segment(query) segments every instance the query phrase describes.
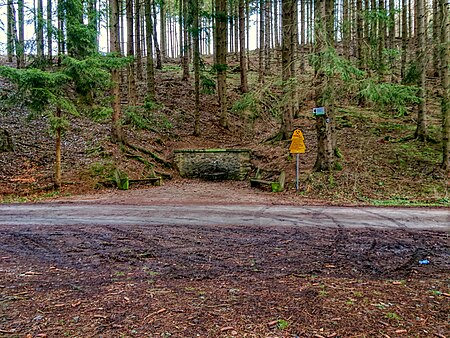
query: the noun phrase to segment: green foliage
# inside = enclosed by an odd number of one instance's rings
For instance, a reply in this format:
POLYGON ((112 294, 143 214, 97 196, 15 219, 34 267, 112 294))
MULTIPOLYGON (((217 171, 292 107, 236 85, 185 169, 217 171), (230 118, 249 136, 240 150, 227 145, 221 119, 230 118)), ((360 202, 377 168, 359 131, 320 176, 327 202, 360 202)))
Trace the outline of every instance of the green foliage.
POLYGON ((228 65, 226 64, 214 64, 211 69, 211 70, 213 73, 224 72, 228 70, 228 65))
POLYGON ((109 89, 111 85, 110 76, 109 72, 105 68, 107 67, 109 59, 97 55, 97 56, 87 58, 82 60, 78 60, 67 56, 63 58, 62 64, 64 73, 71 78, 74 84, 76 92, 82 96, 86 100, 91 104, 98 91, 109 89))
POLYGON ((216 87, 216 83, 214 79, 208 74, 202 72, 200 76, 200 83, 201 91, 203 94, 214 95, 215 93, 216 87))
POLYGON ((167 130, 173 128, 172 124, 168 119, 166 115, 158 112, 159 106, 154 102, 147 99, 143 106, 133 107, 128 107, 124 112, 124 123, 130 125, 136 129, 156 131, 163 129, 167 130))
POLYGON ((395 110, 401 115, 405 115, 407 112, 407 106, 410 104, 415 104, 419 103, 421 99, 416 96, 417 91, 417 87, 401 85, 393 83, 377 83, 370 79, 365 82, 364 87, 361 91, 360 94, 369 101, 373 103, 381 109, 395 110))
POLYGON ((66 93, 71 78, 61 72, 49 72, 33 68, 29 69, 17 69, 9 67, 0 66, 0 76, 7 78, 18 86, 18 95, 17 100, 25 103, 35 114, 42 115, 47 114, 57 107, 66 112, 77 114, 77 110, 71 101, 67 98, 66 93))
POLYGON ((415 60, 414 62, 409 63, 407 68, 406 71, 404 78, 402 79, 402 83, 406 85, 407 84, 416 84, 419 78, 419 73, 418 66, 415 60))
POLYGON ((279 319, 277 322, 277 328, 280 330, 284 330, 288 328, 289 324, 289 322, 288 321, 283 319, 279 319))
POLYGON ((113 175, 114 175, 113 178, 119 190, 128 190, 129 188, 129 180, 128 176, 125 172, 119 171, 121 170, 115 169, 113 175))
POLYGON ((110 119, 113 112, 113 110, 111 107, 107 107, 99 106, 89 110, 88 115, 93 121, 98 122, 104 122, 110 119))
POLYGON ((89 169, 89 175, 92 177, 97 177, 103 179, 112 179, 115 168, 115 165, 110 161, 102 161, 100 162, 96 162, 91 165, 89 169))
POLYGON ((96 52, 97 46, 97 30, 95 24, 92 24, 92 20, 96 20, 97 13, 86 13, 90 11, 89 6, 84 7, 82 0, 72 0, 70 1, 58 1, 58 11, 60 16, 64 16, 66 19, 67 48, 70 55, 80 59, 90 56, 96 52), (85 24, 81 18, 85 17, 89 15, 90 23, 85 24))
POLYGON ((247 93, 243 95, 242 95, 240 99, 236 100, 233 104, 232 109, 232 111, 242 116, 243 115, 248 117, 253 120, 257 117, 258 117, 258 110, 259 108, 254 94, 252 93, 247 93))
POLYGON ((62 133, 67 130, 69 126, 69 122, 66 118, 62 117, 55 116, 55 115, 51 113, 49 114, 50 130, 54 133, 59 129, 62 133))
POLYGON ((342 80, 347 83, 353 82, 356 79, 362 78, 366 73, 354 66, 350 61, 343 57, 338 55, 335 48, 329 47, 322 52, 315 54, 311 57, 311 61, 313 65, 316 69, 324 74, 328 79, 334 78, 338 78, 342 80))

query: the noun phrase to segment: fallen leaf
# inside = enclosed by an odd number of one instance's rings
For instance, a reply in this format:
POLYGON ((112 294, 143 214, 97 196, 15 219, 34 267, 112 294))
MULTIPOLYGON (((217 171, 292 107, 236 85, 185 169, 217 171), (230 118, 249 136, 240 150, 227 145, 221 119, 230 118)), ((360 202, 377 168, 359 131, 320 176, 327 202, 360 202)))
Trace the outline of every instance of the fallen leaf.
POLYGON ((403 329, 399 329, 395 331, 396 334, 407 333, 407 330, 403 329))
POLYGON ((168 310, 164 309, 166 308, 162 308, 157 311, 149 314, 144 318, 144 321, 151 317, 155 315, 160 314, 168 310))
POLYGON ((30 271, 26 272, 25 271, 24 275, 42 275, 42 273, 30 271))
POLYGON ((92 317, 97 318, 106 319, 107 317, 103 315, 95 315, 92 317))
POLYGON ((130 298, 125 296, 124 295, 124 300, 128 302, 130 302, 130 298))
POLYGON ((442 293, 442 295, 446 297, 450 297, 450 293, 442 293))
POLYGON ((77 302, 71 304, 72 307, 76 307, 80 305, 81 303, 81 301, 77 301, 77 302))
POLYGON ((231 326, 227 326, 227 327, 220 328, 222 329, 219 331, 223 332, 235 329, 231 326))
POLYGON ((397 281, 395 281, 391 284, 396 285, 401 285, 404 283, 397 281))
POLYGON ((272 327, 277 325, 278 324, 278 320, 273 320, 275 321, 272 321, 266 324, 270 327, 272 327))
POLYGON ((336 266, 335 265, 327 264, 323 267, 328 268, 336 268, 336 266))

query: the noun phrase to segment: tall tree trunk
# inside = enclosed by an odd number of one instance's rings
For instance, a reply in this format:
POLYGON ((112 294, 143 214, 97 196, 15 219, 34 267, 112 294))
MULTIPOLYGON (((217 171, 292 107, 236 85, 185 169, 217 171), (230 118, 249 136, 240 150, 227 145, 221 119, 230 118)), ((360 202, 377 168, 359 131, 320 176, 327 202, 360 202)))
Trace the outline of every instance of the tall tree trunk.
POLYGON ((53 52, 52 46, 53 42, 53 33, 52 12, 52 2, 48 0, 47 3, 47 49, 48 59, 50 63, 52 62, 53 52))
POLYGON ((245 9, 246 15, 246 36, 247 48, 246 52, 247 66, 247 70, 251 70, 250 57, 250 11, 250 0, 245 0, 245 4, 246 10, 245 9))
POLYGON ((145 8, 146 30, 147 57, 147 99, 155 103, 156 99, 155 74, 154 68, 153 55, 152 37, 153 33, 153 28, 151 8, 151 0, 145 0, 145 8))
POLYGON ((160 28, 161 36, 160 40, 161 44, 161 50, 162 62, 165 62, 167 57, 167 43, 166 34, 167 36, 166 27, 166 4, 164 0, 160 1, 160 28))
MULTIPOLYGON (((134 57, 134 41, 133 30, 134 26, 133 17, 133 0, 126 0, 126 10, 127 32, 127 57, 134 57)), ((137 106, 136 91, 135 64, 134 61, 129 63, 128 70, 128 96, 129 102, 131 106, 137 106)))
MULTIPOLYGON (((54 183, 55 189, 60 190, 62 185, 61 164, 61 127, 57 127, 55 131, 55 172, 54 183)), ((56 109, 56 118, 60 119, 62 115, 61 108, 58 106, 56 109)))
MULTIPOLYGON (((112 115, 111 138, 112 142, 117 143, 122 143, 124 139, 123 131, 121 125, 121 104, 120 87, 121 79, 119 70, 114 67, 111 71, 112 89, 111 87, 112 95, 112 102, 111 102, 113 111, 112 115)), ((120 57, 121 51, 119 37, 119 4, 118 0, 109 0, 110 8, 110 51, 120 57)))
POLYGON ((227 74, 227 0, 216 0, 215 5, 215 13, 216 27, 215 31, 216 37, 216 61, 217 81, 218 97, 220 113, 220 125, 225 128, 228 128, 227 98, 226 74, 227 74))
POLYGON ((264 81, 264 77, 265 73, 264 70, 264 59, 265 41, 264 37, 265 37, 264 33, 265 23, 265 0, 259 0, 260 17, 259 24, 259 61, 258 78, 258 82, 263 83, 264 81))
POLYGON ((87 7, 88 15, 88 27, 92 35, 91 46, 93 46, 92 52, 98 53, 99 49, 99 33, 98 35, 99 27, 99 20, 98 18, 99 16, 97 8, 97 0, 88 0, 88 9, 87 7))
POLYGON ((239 51, 239 43, 240 39, 239 34, 239 0, 235 0, 233 1, 234 7, 234 18, 235 22, 234 29, 234 47, 235 57, 236 61, 238 59, 239 51))
POLYGON ((363 41, 363 17, 362 4, 362 0, 356 0, 356 57, 358 61, 358 66, 362 69, 364 64, 362 51, 363 41))
POLYGON ((62 64, 61 63, 61 57, 65 52, 65 48, 64 27, 64 20, 65 16, 64 5, 64 1, 62 0, 58 0, 57 14, 58 26, 57 40, 58 44, 58 65, 62 64))
POLYGON ((265 67, 265 71, 263 72, 267 73, 270 69, 271 55, 270 51, 271 47, 271 28, 270 30, 271 22, 271 7, 272 5, 271 0, 266 0, 265 3, 265 26, 264 30, 265 36, 264 41, 264 51, 265 67))
POLYGON ((384 54, 386 38, 386 22, 384 14, 386 9, 385 10, 385 5, 384 0, 379 0, 378 7, 379 14, 378 27, 379 30, 378 35, 377 58, 378 62, 377 67, 379 74, 383 74, 385 70, 385 65, 384 54))
POLYGON ((37 16, 36 21, 37 19, 36 26, 36 44, 37 58, 41 59, 42 60, 44 56, 44 28, 43 7, 43 1, 41 0, 37 0, 37 16))
POLYGON ((143 78, 142 51, 141 48, 141 42, 142 38, 141 33, 141 3, 139 0, 135 0, 135 19, 134 21, 135 25, 134 30, 135 30, 136 62, 136 73, 138 81, 141 81, 143 78))
POLYGON ((343 20, 342 27, 343 43, 344 55, 348 60, 350 57, 350 31, 351 22, 349 18, 349 1, 351 0, 343 0, 343 20))
POLYGON ((273 4, 274 8, 273 14, 274 30, 273 28, 274 38, 274 47, 276 52, 279 51, 280 47, 279 28, 279 3, 278 1, 280 0, 273 0, 273 4))
MULTIPOLYGON (((333 129, 334 119, 333 104, 326 100, 324 94, 325 76, 322 69, 324 64, 316 65, 315 87, 316 89, 316 107, 325 106, 325 115, 316 115, 317 149, 317 154, 316 161, 313 168, 314 171, 330 171, 334 170, 335 164, 335 150, 334 127, 333 129)), ((315 26, 315 53, 320 56, 333 40, 334 35, 330 29, 330 22, 335 18, 329 16, 331 12, 329 8, 332 5, 334 9, 334 1, 326 0, 316 0, 316 4, 315 13, 316 17, 315 26)), ((320 63, 324 62, 321 59, 320 63)))
POLYGON ((401 77, 403 81, 405 78, 406 72, 405 74, 407 58, 408 36, 408 21, 407 15, 408 11, 407 0, 402 0, 402 43, 401 64, 401 77))
POLYGON ((425 88, 427 58, 426 57, 426 28, 424 0, 416 0, 417 4, 417 30, 418 34, 417 39, 416 53, 418 76, 418 80, 417 85, 419 89, 418 96, 422 101, 418 104, 417 127, 416 125, 415 137, 421 140, 426 141, 428 134, 427 135, 426 102, 426 94, 425 96, 426 86, 425 88))
POLYGON ((441 32, 440 36, 441 50, 440 56, 441 72, 441 81, 442 99, 441 103, 442 125, 442 134, 443 158, 442 167, 446 172, 447 174, 450 173, 450 80, 449 72, 450 48, 450 25, 449 18, 450 6, 448 0, 440 0, 440 22, 441 32))
POLYGON ((439 0, 432 0, 433 5, 433 9, 432 32, 432 36, 434 49, 433 54, 433 77, 439 77, 440 67, 439 63, 440 59, 440 47, 439 49, 440 43, 440 19, 439 0))
POLYGON ((247 93, 248 91, 247 69, 246 60, 245 36, 245 25, 244 4, 245 6, 244 0, 239 0, 239 10, 238 8, 239 16, 239 38, 240 44, 239 42, 240 49, 239 54, 240 52, 240 88, 242 93, 247 93))
POLYGON ((181 0, 180 7, 181 5, 180 12, 181 12, 180 19, 180 40, 181 56, 181 60, 183 71, 182 80, 187 81, 189 78, 189 56, 188 52, 189 48, 188 39, 188 26, 187 21, 188 17, 187 10, 187 0, 181 0))
POLYGON ((193 25, 192 33, 193 37, 193 56, 194 78, 195 93, 194 126, 194 136, 199 136, 201 127, 200 122, 200 55, 199 38, 200 34, 199 19, 199 0, 190 0, 192 13, 193 25))
POLYGON ((12 62, 13 61, 14 49, 14 39, 13 30, 14 18, 14 14, 13 14, 15 10, 13 6, 13 1, 9 0, 7 2, 7 56, 8 62, 12 62))
POLYGON ((306 0, 300 0, 300 52, 300 70, 303 72, 305 69, 305 54, 306 36, 305 26, 306 15, 305 17, 306 11, 306 6, 305 4, 306 0))
POLYGON ((292 87, 290 80, 293 76, 291 65, 293 61, 294 51, 293 47, 294 29, 294 0, 282 0, 282 69, 283 91, 283 100, 284 104, 282 116, 282 120, 280 132, 282 139, 289 139, 292 131, 293 117, 293 102, 291 101, 292 87))
POLYGON ((158 41, 157 34, 156 21, 157 23, 155 0, 152 0, 153 18, 153 23, 154 21, 153 28, 153 41, 155 49, 156 55, 156 69, 162 69, 162 60, 161 53, 158 41))
POLYGON ((18 0, 18 43, 16 47, 17 59, 17 68, 23 68, 25 65, 25 55, 24 34, 24 0, 18 0))
POLYGON ((395 5, 395 1, 393 0, 389 0, 389 26, 388 24, 389 30, 389 47, 390 49, 394 49, 395 47, 396 27, 395 12, 396 14, 395 5))

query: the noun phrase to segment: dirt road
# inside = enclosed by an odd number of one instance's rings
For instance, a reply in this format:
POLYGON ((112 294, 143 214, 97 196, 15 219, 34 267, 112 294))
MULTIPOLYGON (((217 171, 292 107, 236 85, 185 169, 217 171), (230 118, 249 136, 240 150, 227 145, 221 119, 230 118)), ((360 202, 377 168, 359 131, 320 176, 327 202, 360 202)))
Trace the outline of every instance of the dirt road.
POLYGON ((236 194, 236 186, 221 188, 214 184, 215 189, 205 191, 205 186, 178 186, 71 199, 54 203, 0 206, 0 336, 9 337, 361 337, 400 336, 443 337, 449 332, 450 256, 447 210, 355 208, 299 206, 273 195, 244 190, 236 194))
POLYGON ((129 224, 150 225, 212 225, 269 226, 275 227, 280 226, 297 227, 308 226, 312 227, 353 228, 369 228, 431 229, 442 231, 450 231, 450 211, 445 209, 381 208, 359 207, 300 206, 248 205, 200 205, 196 204, 174 205, 169 204, 146 206, 95 203, 85 204, 76 203, 68 204, 52 203, 48 204, 0 205, 0 224, 5 225, 125 225, 129 224))

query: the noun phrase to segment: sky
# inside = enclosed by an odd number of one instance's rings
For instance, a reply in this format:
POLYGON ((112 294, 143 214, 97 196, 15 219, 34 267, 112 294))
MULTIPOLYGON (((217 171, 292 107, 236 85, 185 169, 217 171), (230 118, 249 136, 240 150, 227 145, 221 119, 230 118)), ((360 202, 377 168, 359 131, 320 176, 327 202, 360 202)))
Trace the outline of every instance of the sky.
MULTIPOLYGON (((6 23, 7 15, 6 0, 0 0, 0 55, 6 55, 6 23)), ((101 51, 105 52, 107 51, 106 30, 104 27, 100 31, 100 35, 99 42, 101 51)), ((255 25, 251 25, 250 36, 250 49, 255 49, 257 44, 256 33, 256 29, 255 25)), ((25 40, 33 41, 34 32, 33 23, 26 24, 25 33, 25 40)), ((31 0, 25 0, 25 6, 28 7, 25 14, 26 18, 25 19, 31 22, 33 1, 31 0)), ((47 0, 43 0, 44 10, 45 11, 47 0)), ((52 48, 56 49, 56 43, 52 48)))

